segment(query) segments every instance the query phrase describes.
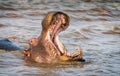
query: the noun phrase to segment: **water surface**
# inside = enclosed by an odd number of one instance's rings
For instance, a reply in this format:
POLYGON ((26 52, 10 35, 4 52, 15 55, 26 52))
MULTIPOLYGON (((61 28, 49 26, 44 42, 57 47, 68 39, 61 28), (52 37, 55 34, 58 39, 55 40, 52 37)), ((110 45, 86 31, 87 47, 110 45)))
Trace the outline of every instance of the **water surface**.
POLYGON ((71 53, 77 52, 77 46, 81 46, 82 50, 83 48, 84 56, 83 56, 86 60, 87 61, 83 63, 79 62, 71 62, 52 64, 39 64, 30 62, 26 62, 23 58, 23 56, 20 51, 15 51, 7 52, 3 50, 0 50, 0 76, 75 76, 119 76, 120 74, 120 21, 120 4, 118 0, 113 1, 109 0, 105 2, 100 1, 102 0, 95 1, 89 0, 85 0, 86 2, 81 1, 77 0, 74 1, 70 0, 54 0, 53 2, 45 0, 44 1, 34 0, 1 0, 0 3, 0 39, 2 39, 6 38, 25 49, 29 48, 28 47, 28 40, 32 38, 37 37, 40 35, 41 31, 41 22, 45 15, 50 11, 62 11, 66 13, 70 16, 71 19, 70 26, 67 30, 60 33, 60 38, 61 40, 69 51, 71 53))

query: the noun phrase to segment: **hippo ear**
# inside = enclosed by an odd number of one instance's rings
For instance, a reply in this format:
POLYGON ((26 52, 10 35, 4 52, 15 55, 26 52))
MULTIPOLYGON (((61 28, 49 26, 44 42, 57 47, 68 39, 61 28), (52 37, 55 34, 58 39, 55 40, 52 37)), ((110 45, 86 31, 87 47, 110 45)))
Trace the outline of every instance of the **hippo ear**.
POLYGON ((52 20, 52 18, 55 12, 49 12, 45 18, 43 19, 42 24, 42 28, 47 30, 50 25, 50 24, 52 20))

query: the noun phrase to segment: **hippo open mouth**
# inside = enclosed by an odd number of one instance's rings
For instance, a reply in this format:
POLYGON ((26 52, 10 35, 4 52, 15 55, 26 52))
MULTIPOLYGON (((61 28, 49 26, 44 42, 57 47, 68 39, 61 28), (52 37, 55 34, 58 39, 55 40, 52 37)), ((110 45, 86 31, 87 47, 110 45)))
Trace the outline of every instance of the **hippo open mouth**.
POLYGON ((29 41, 29 44, 30 46, 28 50, 24 50, 22 51, 24 55, 25 54, 26 55, 26 59, 32 60, 33 61, 38 62, 40 63, 45 62, 49 63, 58 61, 59 60, 67 61, 70 60, 83 60, 82 57, 82 52, 80 48, 80 52, 76 54, 69 54, 66 49, 64 45, 60 42, 58 34, 62 31, 63 31, 68 28, 69 24, 69 18, 70 20, 69 16, 62 12, 51 12, 47 14, 47 16, 43 19, 42 24, 42 30, 41 34, 38 38, 34 38, 29 41))
MULTIPOLYGON (((55 21, 55 22, 51 24, 51 28, 50 26, 48 33, 49 31, 49 33, 48 37, 53 44, 56 48, 56 50, 57 48, 60 53, 60 55, 63 55, 65 50, 65 49, 64 45, 60 42, 58 34, 62 31, 66 29, 66 28, 70 25, 66 24, 66 21, 68 23, 69 20, 66 20, 65 22, 66 17, 62 14, 57 14, 59 15, 53 15, 56 17, 53 17, 53 21, 55 21), (52 24, 53 24, 54 25, 52 25, 52 24)), ((59 11, 58 13, 60 13, 59 11)), ((68 19, 69 19, 69 18, 68 17, 68 19)))

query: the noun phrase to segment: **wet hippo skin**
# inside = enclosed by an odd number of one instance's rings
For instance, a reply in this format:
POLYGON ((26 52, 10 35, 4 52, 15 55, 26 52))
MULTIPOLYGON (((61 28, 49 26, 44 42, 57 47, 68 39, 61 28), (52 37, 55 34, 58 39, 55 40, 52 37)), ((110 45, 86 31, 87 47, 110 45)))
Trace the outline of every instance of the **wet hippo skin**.
POLYGON ((59 33, 67 29, 69 25, 70 19, 68 15, 62 12, 49 12, 43 20, 42 23, 42 30, 41 34, 38 38, 34 38, 30 40, 29 41, 29 46, 28 50, 22 50, 22 52, 25 56, 26 61, 27 60, 34 61, 40 63, 52 63, 60 61, 85 61, 82 57, 82 51, 80 47, 78 48, 79 52, 75 54, 69 54, 63 43, 59 40, 59 33))
POLYGON ((20 50, 21 50, 21 48, 10 41, 11 40, 6 39, 2 39, 1 41, 0 39, 0 49, 9 51, 20 50))

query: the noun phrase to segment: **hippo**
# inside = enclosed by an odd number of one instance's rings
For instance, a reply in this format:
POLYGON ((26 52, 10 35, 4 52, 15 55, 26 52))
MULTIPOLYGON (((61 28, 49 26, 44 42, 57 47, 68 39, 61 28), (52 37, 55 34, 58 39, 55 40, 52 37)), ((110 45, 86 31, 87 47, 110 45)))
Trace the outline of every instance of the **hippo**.
POLYGON ((16 45, 9 40, 7 39, 1 39, 0 42, 0 49, 4 50, 9 51, 22 50, 22 48, 16 45))
POLYGON ((29 45, 29 48, 26 50, 22 50, 22 52, 25 56, 25 60, 34 61, 34 62, 43 63, 52 63, 60 61, 85 61, 85 59, 83 59, 82 55, 83 55, 82 51, 80 47, 78 48, 79 52, 74 54, 72 54, 68 53, 68 52, 64 45, 59 39, 59 33, 67 29, 69 25, 70 21, 70 17, 66 14, 62 12, 58 11, 50 12, 46 15, 41 24, 42 24, 42 30, 40 36, 37 38, 33 38, 28 41, 29 45))

